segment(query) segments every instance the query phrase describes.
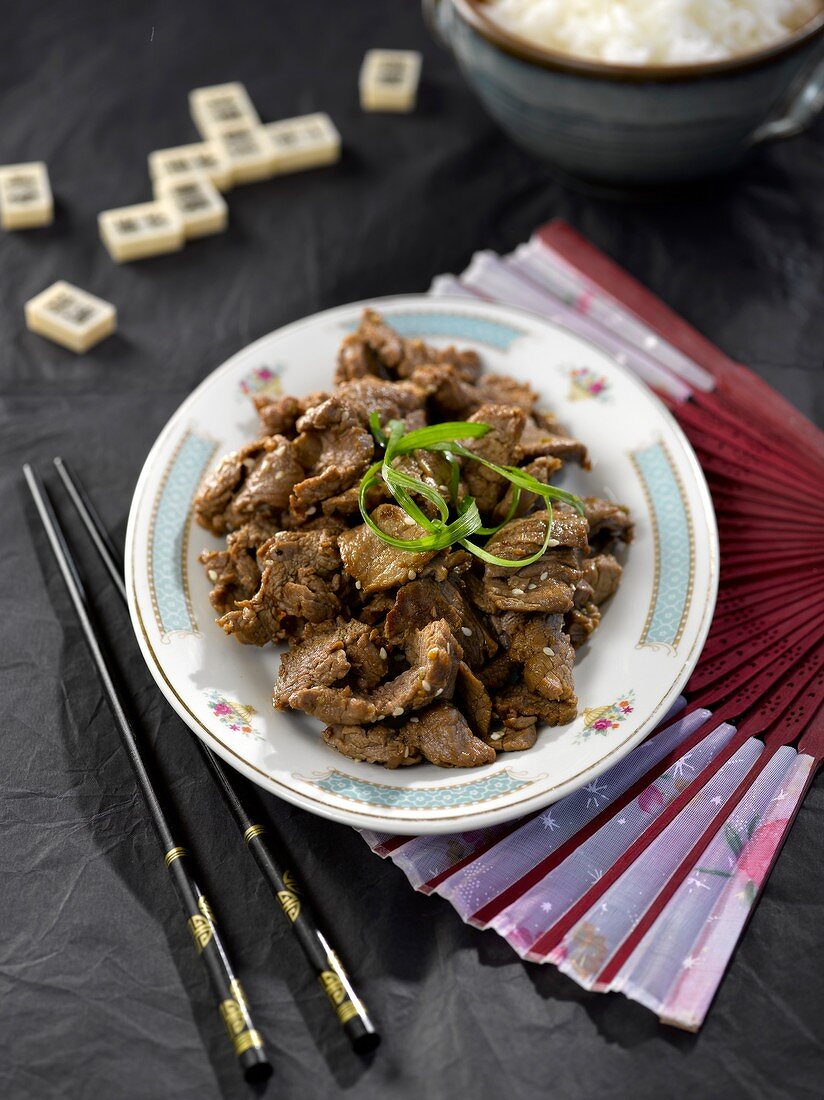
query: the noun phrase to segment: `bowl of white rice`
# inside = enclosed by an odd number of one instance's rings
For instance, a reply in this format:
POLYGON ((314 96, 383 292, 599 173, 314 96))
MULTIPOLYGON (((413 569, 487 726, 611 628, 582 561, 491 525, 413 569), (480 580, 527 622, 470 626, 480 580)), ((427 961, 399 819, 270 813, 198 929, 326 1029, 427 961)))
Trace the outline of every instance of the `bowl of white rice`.
POLYGON ((437 37, 453 52, 465 76, 488 111, 514 140, 573 177, 617 185, 679 183, 731 169, 758 143, 795 134, 806 128, 824 103, 824 0, 424 0, 424 11, 437 37))

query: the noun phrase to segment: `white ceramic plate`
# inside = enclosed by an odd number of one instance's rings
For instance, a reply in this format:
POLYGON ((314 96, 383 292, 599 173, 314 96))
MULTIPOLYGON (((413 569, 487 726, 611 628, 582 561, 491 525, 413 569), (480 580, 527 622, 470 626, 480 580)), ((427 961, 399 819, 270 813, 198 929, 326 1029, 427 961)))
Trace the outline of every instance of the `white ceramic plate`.
POLYGON ((561 484, 579 493, 612 497, 631 506, 637 536, 624 556, 624 578, 591 642, 579 652, 574 670, 580 716, 568 726, 544 729, 532 751, 500 755, 494 764, 474 770, 454 770, 425 765, 392 771, 347 759, 322 742, 319 723, 301 714, 275 712, 270 700, 279 660, 278 649, 240 646, 216 626, 198 553, 220 542, 192 522, 191 504, 202 477, 222 455, 256 436, 256 417, 248 394, 266 389, 302 394, 329 387, 338 342, 356 324, 365 302, 330 310, 268 335, 234 356, 201 384, 171 418, 148 457, 136 489, 127 533, 127 580, 133 625, 150 670, 173 707, 210 748, 262 787, 309 810, 338 821, 383 832, 436 833, 486 826, 542 807, 587 782, 598 792, 597 777, 641 740, 666 715, 696 662, 708 629, 716 597, 718 562, 717 532, 708 490, 692 449, 667 411, 631 374, 589 343, 527 312, 463 300, 409 296, 372 302, 401 333, 476 348, 488 369, 528 380, 572 433, 586 443, 593 461, 589 473, 566 467, 561 484))

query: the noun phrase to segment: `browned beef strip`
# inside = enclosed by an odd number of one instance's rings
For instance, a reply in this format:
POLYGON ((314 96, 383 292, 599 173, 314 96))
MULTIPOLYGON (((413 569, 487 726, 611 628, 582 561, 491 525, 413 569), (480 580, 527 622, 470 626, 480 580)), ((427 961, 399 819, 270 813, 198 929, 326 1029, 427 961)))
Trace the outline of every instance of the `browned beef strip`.
MULTIPOLYGON (((390 588, 397 587, 424 574, 432 574, 438 579, 445 579, 452 570, 463 568, 468 563, 468 554, 462 551, 445 550, 437 553, 431 551, 419 552, 400 550, 384 542, 364 524, 342 533, 339 537, 340 554, 347 574, 353 578, 364 596, 390 588)), ((372 512, 372 518, 384 532, 394 537, 410 540, 422 537, 426 532, 411 520, 403 509, 395 505, 382 504, 372 512)))
POLYGON ((560 700, 574 698, 574 683, 573 674, 574 652, 569 640, 563 630, 563 619, 561 615, 526 615, 509 612, 500 617, 498 623, 510 657, 523 664, 523 681, 529 690, 551 700, 560 700))
POLYGON ((585 446, 565 433, 555 421, 554 417, 537 409, 527 421, 518 446, 518 460, 523 461, 543 455, 551 456, 564 461, 575 461, 588 470, 589 463, 585 446))
POLYGON ((292 439, 296 433, 296 422, 309 409, 323 402, 329 395, 323 392, 315 392, 306 397, 300 398, 289 395, 276 396, 269 394, 254 395, 252 399, 258 414, 265 435, 282 435, 292 439))
POLYGON ((361 378, 345 381, 336 386, 335 395, 357 412, 364 427, 368 427, 371 413, 377 411, 381 425, 386 425, 389 420, 396 419, 404 420, 410 414, 422 409, 425 401, 425 395, 423 391, 410 382, 390 382, 368 375, 361 378))
POLYGON ((464 377, 472 382, 480 372, 480 359, 474 351, 459 351, 452 347, 442 350, 432 348, 419 339, 404 339, 388 325, 376 311, 366 309, 363 314, 358 329, 344 339, 340 348, 335 378, 336 383, 369 375, 386 378, 408 378, 419 365, 431 363, 449 363, 464 377))
POLYGON ((415 368, 410 377, 415 386, 425 393, 435 414, 434 419, 457 418, 466 419, 483 404, 504 404, 519 407, 528 415, 539 398, 529 385, 505 376, 490 374, 481 376, 474 385, 467 381, 466 375, 449 362, 437 363, 430 361, 415 368))
POLYGON ((586 516, 589 526, 589 542, 599 548, 604 548, 617 539, 626 543, 632 540, 634 529, 628 508, 624 505, 604 499, 585 497, 583 501, 586 516))
MULTIPOLYGON (((523 467, 525 473, 529 474, 541 483, 545 485, 549 484, 553 473, 560 469, 563 464, 560 460, 550 456, 540 456, 523 467)), ((528 514, 533 508, 542 504, 542 498, 537 494, 525 490, 521 490, 518 506, 512 518, 519 518, 528 514)), ((493 517, 496 522, 501 522, 508 516, 515 487, 510 483, 499 503, 494 510, 493 517)))
POLYGON ((573 720, 577 713, 577 700, 574 696, 570 699, 562 700, 550 700, 543 696, 532 692, 523 684, 515 684, 501 690, 494 697, 493 703, 495 712, 505 721, 512 719, 520 719, 526 716, 534 716, 542 722, 552 726, 565 724, 573 720))
POLYGON ((408 724, 404 727, 410 736, 415 736, 417 745, 425 759, 441 767, 473 767, 493 763, 496 757, 494 749, 472 733, 465 718, 454 706, 444 703, 438 703, 423 709, 417 717, 419 722, 408 724), (414 734, 409 727, 414 726, 414 734))
POLYGON ((580 606, 576 606, 565 615, 565 629, 574 648, 578 648, 586 642, 590 636, 599 625, 601 620, 601 611, 593 602, 589 601, 580 606))
POLYGON ((463 661, 459 664, 455 692, 455 700, 475 734, 484 738, 489 734, 492 716, 492 701, 483 683, 472 671, 467 662, 463 661))
POLYGON ((374 445, 372 436, 361 424, 358 416, 340 399, 333 397, 307 412, 296 424, 300 434, 292 445, 304 468, 311 476, 296 484, 290 499, 290 510, 298 517, 308 516, 319 502, 343 492, 355 484, 365 471, 373 455, 374 445))
POLYGON ((537 741, 537 731, 536 718, 529 716, 523 717, 524 718, 509 720, 512 724, 505 722, 498 738, 492 741, 493 746, 499 751, 524 751, 532 748, 537 741))
POLYGON ((596 605, 600 605, 613 595, 619 586, 622 573, 622 567, 612 554, 605 553, 597 553, 584 560, 582 564, 583 578, 592 590, 592 602, 596 605))
POLYGON ((515 677, 520 675, 520 665, 511 658, 506 652, 501 652, 478 672, 478 676, 490 693, 494 694, 505 687, 511 684, 515 677))
POLYGON ((267 440, 259 439, 223 457, 213 471, 205 477, 195 498, 195 517, 201 526, 218 536, 242 526, 243 520, 232 512, 232 502, 250 473, 262 460, 267 448, 267 440))
MULTIPOLYGON (((454 690, 457 671, 463 652, 442 619, 408 636, 405 648, 409 669, 369 692, 355 692, 349 684, 338 685, 332 681, 310 677, 312 662, 323 659, 326 648, 340 649, 346 646, 346 667, 338 681, 349 673, 354 655, 354 634, 342 637, 340 625, 322 632, 313 630, 282 659, 281 669, 274 693, 274 704, 279 709, 291 708, 305 711, 330 725, 357 725, 374 722, 388 716, 399 717, 406 711, 419 709, 438 698, 450 699, 454 690)), ((372 630, 364 623, 355 623, 358 629, 372 630)))
POLYGON ((472 667, 477 667, 497 650, 497 644, 482 619, 473 608, 459 582, 439 581, 427 577, 405 584, 398 592, 393 606, 387 615, 384 630, 387 642, 400 644, 411 630, 423 628, 427 623, 439 618, 445 619, 455 637, 460 640, 467 663, 472 667))
MULTIPOLYGON (((324 516, 337 517, 350 520, 360 515, 359 498, 360 486, 356 484, 343 492, 328 498, 321 503, 321 508, 324 516)), ((381 481, 368 490, 366 496, 366 505, 370 512, 376 508, 380 503, 389 499, 389 494, 383 482, 381 481)), ((340 531, 347 529, 348 523, 342 522, 339 527, 340 531)))
MULTIPOLYGON (((445 500, 449 500, 449 490, 451 469, 446 456, 439 452, 420 450, 401 456, 394 461, 394 467, 409 476, 436 490, 445 500)), ((413 492, 416 502, 423 512, 431 518, 436 518, 439 514, 437 507, 421 495, 413 492)))
POLYGON ((323 530, 281 531, 266 542, 257 553, 261 572, 260 586, 251 598, 237 603, 236 609, 226 613, 219 623, 226 633, 235 635, 239 640, 261 645, 269 641, 300 637, 307 623, 319 624, 333 619, 343 611, 341 565, 336 536, 323 530))
MULTIPOLYGON (((513 465, 516 460, 516 448, 524 426, 525 416, 522 410, 516 406, 497 404, 483 404, 469 417, 469 422, 489 425, 490 429, 482 438, 472 440, 466 444, 467 449, 483 458, 500 466, 513 465)), ((463 476, 469 492, 475 499, 481 513, 491 513, 506 491, 509 484, 506 478, 476 461, 469 459, 462 459, 463 476)))
MULTIPOLYGON (((226 548, 218 551, 204 551, 199 557, 213 586, 210 595, 210 602, 220 617, 235 610, 238 602, 251 598, 258 590, 261 576, 256 554, 257 548, 271 536, 272 532, 266 525, 254 521, 227 535, 226 548)), ((254 634, 247 636, 240 631, 238 641, 260 644, 254 634)))
MULTIPOLYGON (((517 569, 510 566, 485 565, 484 591, 487 601, 498 610, 560 612, 568 610, 573 606, 575 586, 581 578, 581 557, 587 546, 587 521, 576 513, 553 511, 552 537, 558 545, 548 550, 537 562, 517 569)), ((518 560, 537 552, 543 543, 548 512, 540 511, 524 518, 513 520, 490 539, 487 548, 488 552, 509 560, 518 560)))
POLYGON ((384 765, 389 769, 421 763, 422 757, 414 739, 407 739, 407 729, 415 730, 415 726, 396 729, 381 722, 366 726, 348 725, 332 725, 323 730, 323 740, 339 752, 355 760, 384 765))
POLYGON ((250 518, 258 516, 277 515, 288 507, 291 493, 295 485, 303 479, 304 471, 296 456, 293 442, 282 436, 273 436, 265 440, 266 448, 259 462, 251 469, 232 502, 231 513, 238 518, 250 518))

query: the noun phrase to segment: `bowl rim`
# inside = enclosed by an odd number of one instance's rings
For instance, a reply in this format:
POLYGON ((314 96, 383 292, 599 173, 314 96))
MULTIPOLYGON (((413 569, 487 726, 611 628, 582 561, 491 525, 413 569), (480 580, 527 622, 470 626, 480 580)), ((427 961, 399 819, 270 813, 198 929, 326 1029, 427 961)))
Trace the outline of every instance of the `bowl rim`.
POLYGON ((767 47, 736 57, 714 61, 652 66, 613 63, 578 57, 542 47, 506 30, 483 10, 489 0, 439 0, 443 3, 452 3, 463 20, 491 44, 517 59, 548 69, 606 80, 636 83, 685 81, 748 71, 792 52, 824 33, 824 10, 790 35, 767 47))

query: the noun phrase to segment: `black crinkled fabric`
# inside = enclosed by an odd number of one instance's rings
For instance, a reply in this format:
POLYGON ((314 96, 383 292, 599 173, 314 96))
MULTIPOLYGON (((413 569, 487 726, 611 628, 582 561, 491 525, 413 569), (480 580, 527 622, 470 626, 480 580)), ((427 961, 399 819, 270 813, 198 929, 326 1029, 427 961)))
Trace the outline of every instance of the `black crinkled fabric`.
MULTIPOLYGON (((160 3, 34 5, 7 0, 0 44, 0 163, 45 159, 56 195, 57 219, 52 229, 0 234, 0 484, 2 765, 0 769, 0 1095, 9 1100, 206 1100, 249 1096, 234 1062, 63 588, 22 483, 19 465, 63 455, 74 464, 117 540, 122 540, 134 483, 154 438, 184 396, 228 356, 271 329, 326 307, 383 294, 424 291, 436 273, 462 270, 475 249, 511 250, 549 217, 563 216, 733 356, 748 364, 811 417, 822 416, 824 120, 800 138, 758 153, 734 178, 645 202, 574 192, 509 143, 482 112, 450 58, 429 39, 415 1, 160 3), (148 152, 196 139, 185 98, 190 87, 242 79, 265 120, 328 109, 344 137, 345 154, 339 166, 237 189, 229 194, 231 229, 170 256, 117 267, 96 235, 99 210, 149 199, 148 152), (117 303, 119 332, 88 355, 76 356, 24 330, 23 303, 60 277, 117 303), (425 56, 419 109, 410 116, 362 114, 357 101, 357 73, 366 48, 420 48, 425 56)), ((267 812, 289 836, 301 869, 385 1037, 368 1063, 352 1055, 180 723, 169 710, 139 658, 128 620, 71 516, 67 518, 104 627, 204 872, 203 878, 276 1066, 268 1097, 449 1098, 767 1098, 820 1096, 824 1062, 822 951, 824 786, 814 785, 701 1035, 665 1030, 647 1011, 616 996, 589 995, 551 968, 523 964, 500 937, 464 926, 445 902, 414 893, 398 869, 372 855, 357 833, 266 798, 267 812)))

